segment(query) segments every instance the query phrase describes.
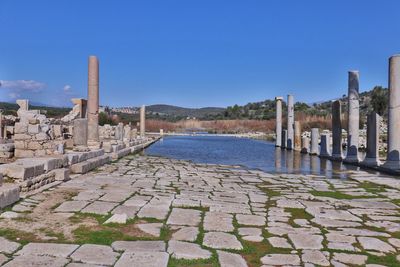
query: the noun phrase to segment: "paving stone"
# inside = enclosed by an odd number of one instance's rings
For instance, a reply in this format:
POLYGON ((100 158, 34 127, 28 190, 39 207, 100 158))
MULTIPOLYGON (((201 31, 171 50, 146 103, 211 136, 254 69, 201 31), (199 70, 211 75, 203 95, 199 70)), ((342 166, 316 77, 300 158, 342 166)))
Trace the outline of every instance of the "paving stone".
POLYGON ((161 223, 144 223, 142 224, 136 224, 137 227, 142 231, 153 236, 158 237, 160 236, 161 229, 163 226, 163 224, 161 223))
POLYGON ((333 259, 334 259, 342 263, 348 264, 359 265, 364 265, 366 262, 368 258, 368 256, 356 254, 338 253, 335 252, 333 255, 333 259))
POLYGON ((298 255, 292 254, 268 254, 260 259, 263 264, 268 265, 274 266, 285 265, 300 265, 300 258, 298 255))
POLYGON ((288 235, 290 239, 293 243, 296 249, 322 249, 323 247, 322 245, 323 237, 319 235, 304 234, 300 233, 298 234, 290 234, 288 235))
POLYGON ((169 212, 169 205, 158 205, 146 204, 145 206, 141 208, 137 215, 140 218, 154 218, 160 220, 165 220, 169 212))
POLYGON ((289 248, 291 249, 292 247, 286 239, 287 238, 279 237, 271 237, 267 239, 269 240, 268 241, 273 247, 278 248, 289 248))
POLYGON ((4 267, 20 267, 24 266, 35 267, 46 267, 44 266, 53 267, 64 267, 69 261, 70 260, 64 258, 47 256, 29 255, 22 255, 16 257, 12 260, 5 264, 4 267))
POLYGON ((111 246, 114 250, 118 251, 139 252, 161 252, 166 251, 166 245, 164 241, 114 241, 111 246))
POLYGON ((0 237, 0 253, 11 254, 17 250, 21 245, 20 244, 16 242, 10 241, 3 237, 0 237))
POLYGON ((1 212, 0 218, 7 219, 13 219, 21 217, 21 214, 16 212, 10 211, 6 211, 2 213, 1 212))
POLYGON ((197 227, 182 227, 177 231, 173 233, 171 239, 175 240, 186 241, 190 241, 192 242, 196 240, 199 233, 199 231, 197 227))
POLYGON ((139 209, 139 207, 128 206, 120 205, 116 207, 110 212, 113 214, 126 214, 128 219, 133 219, 137 213, 139 209))
POLYGON ((235 231, 234 230, 233 221, 233 217, 231 214, 219 212, 206 212, 205 215, 203 225, 204 230, 207 231, 229 232, 235 231))
POLYGON ((10 259, 8 257, 3 254, 0 254, 0 265, 1 265, 8 261, 10 259))
POLYGON ((107 265, 113 265, 116 261, 119 254, 113 251, 111 247, 102 245, 84 244, 75 251, 70 257, 75 261, 92 264, 107 265))
POLYGON ((234 235, 222 232, 206 232, 204 236, 203 241, 203 245, 211 248, 220 249, 231 249, 240 250, 243 248, 241 244, 238 240, 234 235))
POLYGON ((238 214, 237 213, 236 218, 239 224, 244 225, 260 226, 264 226, 266 222, 266 221, 265 217, 257 215, 252 215, 238 214))
POLYGON ((73 200, 71 201, 66 201, 64 202, 53 211, 58 212, 77 212, 81 211, 84 207, 88 205, 91 202, 79 200, 73 200))
POLYGON ((392 246, 387 243, 376 238, 370 237, 359 237, 357 238, 363 248, 367 250, 373 250, 383 252, 385 253, 394 252, 396 251, 392 246))
POLYGON ((127 220, 128 219, 126 214, 115 214, 113 215, 109 218, 109 219, 104 222, 104 224, 114 223, 119 224, 126 224, 127 220))
POLYGON ((246 267, 248 266, 246 262, 241 255, 236 254, 222 251, 218 250, 217 252, 218 256, 218 259, 221 267, 246 267))
POLYGON ((320 266, 330 266, 330 263, 327 258, 321 251, 317 250, 303 250, 302 259, 303 263, 311 263, 320 266))
POLYGON ((179 225, 196 226, 200 223, 201 219, 201 213, 200 211, 191 209, 173 208, 171 213, 167 221, 167 224, 174 225, 179 225))
POLYGON ((40 256, 42 255, 56 257, 66 258, 72 254, 79 246, 79 245, 66 244, 44 243, 29 243, 16 253, 16 255, 36 255, 40 256))
POLYGON ((83 213, 90 213, 102 215, 107 215, 112 209, 118 205, 118 203, 111 202, 95 201, 87 206, 82 210, 80 211, 83 213))
POLYGON ((173 258, 180 259, 186 259, 190 260, 197 259, 207 259, 211 257, 212 255, 210 251, 203 249, 197 244, 186 242, 172 240, 168 242, 168 253, 170 253, 173 258))
POLYGON ((88 263, 70 263, 65 267, 102 267, 105 265, 86 264, 88 263))
POLYGON ((165 252, 124 252, 120 258, 117 262, 114 267, 130 267, 134 266, 147 267, 167 267, 169 258, 169 254, 165 252))

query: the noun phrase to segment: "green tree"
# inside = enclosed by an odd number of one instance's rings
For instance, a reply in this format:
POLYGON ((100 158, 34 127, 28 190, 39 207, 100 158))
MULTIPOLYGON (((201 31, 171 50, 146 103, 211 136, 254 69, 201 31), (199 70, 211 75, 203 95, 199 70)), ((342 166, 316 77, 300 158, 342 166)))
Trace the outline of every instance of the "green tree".
POLYGON ((381 116, 382 116, 386 113, 388 105, 388 91, 387 89, 382 87, 383 86, 375 86, 372 91, 371 96, 371 103, 373 110, 381 116))

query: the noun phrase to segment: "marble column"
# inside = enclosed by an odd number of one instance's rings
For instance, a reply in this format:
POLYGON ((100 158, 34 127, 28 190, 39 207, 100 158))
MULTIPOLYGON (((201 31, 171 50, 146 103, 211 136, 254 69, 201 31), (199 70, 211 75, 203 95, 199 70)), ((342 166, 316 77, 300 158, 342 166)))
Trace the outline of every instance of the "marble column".
POLYGON ((311 131, 311 142, 310 155, 318 155, 319 153, 319 128, 312 128, 311 131))
POLYGON ((310 138, 305 136, 303 137, 302 138, 302 144, 301 153, 307 154, 308 152, 309 154, 310 146, 310 138))
POLYGON ((88 92, 87 109, 88 131, 88 146, 96 145, 99 141, 99 131, 98 127, 99 117, 99 64, 98 60, 96 56, 90 56, 88 64, 88 92))
POLYGON ((3 126, 3 116, 1 112, 0 113, 0 139, 3 139, 4 138, 3 133, 4 135, 3 126))
POLYGON ((287 130, 285 129, 283 130, 282 131, 282 137, 281 148, 286 148, 287 142, 287 130))
POLYGON ((332 154, 330 158, 330 159, 338 161, 340 161, 343 159, 342 150, 342 130, 341 109, 341 100, 337 100, 332 103, 332 154))
POLYGON ((358 153, 359 131, 359 71, 349 71, 348 84, 348 118, 347 141, 347 153, 344 162, 351 163, 358 163, 359 161, 358 153))
POLYGON ((366 156, 364 160, 359 164, 372 167, 378 166, 380 165, 379 154, 379 133, 381 117, 375 112, 370 112, 372 113, 368 114, 367 121, 367 147, 366 156))
POLYGON ((383 166, 390 169, 396 170, 400 169, 400 54, 390 57, 389 62, 389 96, 388 119, 388 133, 387 158, 385 163, 383 166))
POLYGON ((286 148, 289 150, 293 149, 294 145, 294 100, 292 95, 288 95, 287 98, 287 144, 286 148))
POLYGON ((145 136, 145 105, 142 105, 140 109, 140 136, 143 137, 145 136))
POLYGON ((281 146, 282 142, 282 102, 283 98, 281 97, 277 97, 275 98, 276 102, 276 146, 279 147, 281 146))
POLYGON ((324 158, 328 158, 331 156, 330 153, 330 137, 329 133, 322 133, 321 135, 320 150, 319 157, 324 158))
POLYGON ((299 121, 295 121, 294 124, 294 150, 299 151, 301 150, 301 125, 299 121))

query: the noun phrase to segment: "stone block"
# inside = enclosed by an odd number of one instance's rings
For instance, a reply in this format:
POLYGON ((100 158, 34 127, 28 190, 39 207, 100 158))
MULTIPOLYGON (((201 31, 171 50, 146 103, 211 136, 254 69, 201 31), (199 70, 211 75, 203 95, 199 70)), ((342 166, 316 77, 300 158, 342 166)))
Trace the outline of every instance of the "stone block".
POLYGON ((18 185, 4 185, 0 187, 0 208, 3 208, 12 204, 18 201, 20 197, 20 190, 18 185))
POLYGON ((26 142, 22 140, 17 140, 19 141, 14 141, 15 150, 16 149, 27 149, 27 144, 26 142))
POLYGON ((30 135, 26 134, 15 134, 14 136, 14 140, 31 140, 32 138, 30 135))
POLYGON ((31 134, 38 134, 40 131, 40 125, 38 124, 29 124, 28 127, 28 133, 31 134))
POLYGON ((14 152, 8 152, 0 151, 0 158, 12 158, 14 156, 14 152))
POLYGON ((88 120, 86 119, 76 119, 74 120, 73 135, 74 145, 81 145, 85 146, 87 145, 88 135, 88 120))
POLYGON ((27 150, 15 149, 15 153, 14 151, 15 157, 20 158, 34 157, 34 152, 31 150, 27 150))
POLYGON ((16 134, 20 134, 27 133, 28 131, 28 125, 27 123, 17 122, 14 127, 14 131, 16 134))
POLYGON ((34 150, 44 149, 43 148, 43 147, 41 143, 37 141, 29 141, 27 144, 27 149, 34 150))
POLYGON ((50 139, 48 135, 46 133, 42 132, 39 133, 35 135, 35 140, 39 141, 43 141, 48 140, 50 139))
POLYGON ((69 174, 70 172, 71 171, 67 168, 61 168, 63 169, 58 169, 54 170, 55 174, 55 179, 58 181, 66 181, 70 180, 69 174))

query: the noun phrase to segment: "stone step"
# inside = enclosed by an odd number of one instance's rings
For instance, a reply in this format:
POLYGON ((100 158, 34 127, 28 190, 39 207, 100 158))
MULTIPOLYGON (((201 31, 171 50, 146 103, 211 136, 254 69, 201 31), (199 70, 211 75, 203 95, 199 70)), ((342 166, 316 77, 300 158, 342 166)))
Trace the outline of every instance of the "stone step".
POLYGON ((126 148, 125 148, 112 153, 111 154, 112 159, 115 160, 116 160, 122 157, 126 156, 131 153, 132 153, 132 151, 130 147, 126 148))
POLYGON ((111 157, 108 155, 102 155, 97 157, 89 159, 86 161, 81 162, 71 165, 70 169, 72 173, 77 173, 81 174, 86 173, 98 167, 110 162, 111 161, 111 157))
POLYGON ((43 164, 44 166, 44 172, 48 172, 52 170, 67 167, 69 166, 68 157, 65 155, 59 155, 61 156, 57 156, 38 158, 29 158, 19 159, 15 162, 17 163, 22 162, 23 164, 28 166, 38 164, 43 164))
POLYGON ((98 149, 94 150, 86 152, 75 152, 65 154, 68 156, 69 165, 71 165, 86 161, 89 159, 98 157, 104 155, 104 150, 102 149, 98 149))
POLYGON ((8 206, 16 202, 20 199, 20 190, 18 185, 10 184, 5 184, 1 186, 0 187, 0 208, 3 208, 8 206))

